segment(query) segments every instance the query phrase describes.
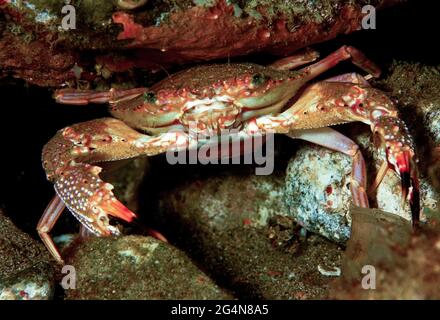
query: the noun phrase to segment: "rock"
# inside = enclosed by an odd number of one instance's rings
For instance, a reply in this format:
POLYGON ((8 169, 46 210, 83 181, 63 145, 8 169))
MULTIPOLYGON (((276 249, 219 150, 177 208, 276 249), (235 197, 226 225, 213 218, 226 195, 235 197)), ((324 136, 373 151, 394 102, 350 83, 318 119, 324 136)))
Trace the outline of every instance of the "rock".
POLYGON ((440 299, 440 290, 438 284, 440 280, 440 230, 438 226, 422 226, 422 232, 413 235, 410 223, 398 216, 377 210, 365 209, 356 209, 353 213, 353 233, 351 238, 348 242, 342 270, 343 276, 333 282, 330 298, 337 299, 440 299))
POLYGON ((344 243, 350 236, 351 217, 348 213, 351 201, 351 193, 349 188, 351 168, 351 159, 343 154, 312 145, 302 145, 292 159, 287 170, 286 181, 286 204, 290 213, 298 223, 310 231, 315 232, 327 238, 337 242, 344 243))
MULTIPOLYGON (((121 10, 115 6, 115 1, 101 0, 73 2, 78 19, 74 32, 65 31, 61 24, 66 15, 61 12, 65 2, 44 0, 28 0, 24 6, 20 1, 8 1, 0 0, 0 76, 12 75, 37 85, 62 87, 66 82, 73 84, 78 80, 88 84, 105 79, 109 73, 125 73, 127 77, 133 77, 132 68, 158 71, 164 67, 245 55, 254 52, 274 53, 278 55, 290 53, 315 43, 322 42, 359 29, 363 17, 362 8, 365 4, 364 0, 318 2, 311 0, 286 1, 282 0, 224 1, 159 0, 132 11, 121 10), (193 36, 197 35, 196 46, 193 36)), ((378 9, 396 4, 403 0, 375 0, 370 3, 378 9)))
POLYGON ((136 236, 127 236, 116 238, 111 237, 105 238, 91 238, 87 241, 72 249, 75 253, 68 259, 68 264, 74 266, 76 277, 75 289, 65 290, 67 299, 214 299, 231 299, 232 297, 220 288, 197 267, 193 263, 185 254, 168 244, 150 237, 136 236))
POLYGON ((34 240, 29 236, 18 229, 14 225, 4 213, 0 212, 0 300, 45 300, 50 299, 54 296, 55 282, 55 273, 54 262, 50 257, 45 247, 40 243, 34 240))
MULTIPOLYGON (((308 230, 314 232, 339 243, 345 243, 350 238, 351 220, 349 210, 352 200, 351 193, 349 187, 352 162, 350 157, 325 148, 310 144, 300 143, 300 147, 295 155, 290 161, 287 171, 286 182, 286 204, 290 214, 303 226, 308 230)), ((389 170, 377 189, 370 195, 370 205, 398 215, 411 221, 411 214, 409 206, 401 201, 401 193, 400 178, 391 170, 389 170)), ((371 183, 385 158, 383 152, 375 149, 369 128, 359 123, 343 128, 346 134, 359 145, 366 161, 367 167, 367 182, 371 183)), ((422 176, 420 179, 421 207, 428 211, 437 209, 440 198, 438 191, 434 188, 430 180, 422 176)), ((422 211, 421 218, 423 222, 426 217, 422 211)))
POLYGON ((206 268, 207 272, 219 283, 233 291, 238 298, 269 299, 315 299, 327 297, 328 284, 331 278, 321 273, 324 270, 333 270, 339 266, 341 251, 339 247, 320 237, 313 235, 305 240, 300 229, 288 215, 283 200, 284 189, 283 185, 284 175, 279 172, 269 176, 256 176, 252 171, 215 168, 215 173, 190 172, 185 181, 167 189, 159 195, 159 218, 171 240, 186 251, 206 268))

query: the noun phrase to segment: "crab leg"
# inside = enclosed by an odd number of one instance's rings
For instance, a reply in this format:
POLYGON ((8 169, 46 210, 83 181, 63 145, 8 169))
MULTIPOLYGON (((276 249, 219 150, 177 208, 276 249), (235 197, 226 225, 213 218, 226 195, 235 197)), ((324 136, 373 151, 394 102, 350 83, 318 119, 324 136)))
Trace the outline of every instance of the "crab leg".
POLYGON ((293 130, 286 135, 292 138, 305 140, 330 149, 341 152, 351 157, 353 161, 352 167, 350 188, 353 198, 353 202, 356 206, 368 208, 368 198, 366 192, 366 173, 365 162, 357 144, 345 136, 333 129, 325 127, 325 128, 298 130, 293 130))
POLYGON ((378 188, 386 174, 389 168, 389 165, 385 160, 381 165, 378 171, 375 179, 371 185, 368 191, 368 194, 372 195, 374 191, 378 188))
POLYGON ((304 51, 296 54, 276 61, 268 66, 278 70, 290 70, 294 69, 298 67, 314 61, 319 57, 319 53, 317 51, 309 49, 307 49, 304 51))
POLYGON ((300 70, 300 72, 308 73, 308 76, 303 79, 307 82, 335 66, 339 63, 346 60, 351 59, 352 63, 357 66, 364 70, 370 74, 374 77, 379 77, 381 72, 379 67, 377 66, 371 61, 361 52, 357 49, 353 47, 349 46, 343 46, 323 59, 315 63, 300 70))
POLYGON ((61 213, 65 205, 80 222, 93 234, 100 236, 116 235, 121 234, 117 228, 109 224, 109 215, 129 222, 137 216, 117 200, 112 191, 113 186, 100 178, 99 174, 102 169, 92 163, 117 160, 131 158, 143 155, 153 155, 190 146, 190 140, 188 134, 181 132, 169 132, 153 137, 141 134, 129 127, 121 121, 111 118, 105 118, 77 124, 59 131, 48 143, 43 150, 43 163, 48 179, 53 182, 57 195, 49 205, 38 226, 38 230, 44 242, 58 262, 63 262, 49 235, 50 231, 61 213))
POLYGON ((322 81, 328 82, 332 82, 347 83, 359 85, 366 87, 370 87, 370 85, 366 78, 362 76, 357 73, 345 73, 347 74, 338 75, 324 80, 322 81))
POLYGON ((144 93, 149 89, 145 88, 137 88, 122 90, 113 88, 108 91, 98 92, 91 90, 62 89, 55 91, 54 97, 57 103, 75 105, 86 105, 90 103, 102 104, 105 103, 110 103, 110 104, 134 98, 144 93))
MULTIPOLYGON (((269 132, 299 135, 298 130, 324 127, 347 122, 360 121, 370 125, 378 147, 385 150, 387 163, 401 178, 402 198, 410 203, 413 225, 418 224, 420 211, 418 178, 414 147, 409 132, 402 120, 398 118, 397 110, 390 99, 382 92, 373 88, 348 83, 323 81, 308 87, 294 104, 281 114, 264 116, 251 121, 246 125, 245 129, 249 134, 269 132)), ((335 143, 345 143, 336 147, 327 141, 327 145, 322 142, 323 138, 314 138, 318 144, 326 145, 336 150, 347 150, 349 144, 340 137, 327 133, 330 138, 336 139, 335 143)), ((374 181, 380 181, 380 176, 374 181)))
POLYGON ((65 208, 65 205, 58 195, 55 195, 47 207, 38 223, 37 228, 39 235, 43 242, 57 262, 64 264, 63 260, 51 237, 50 237, 49 233, 53 228, 56 222, 65 208))

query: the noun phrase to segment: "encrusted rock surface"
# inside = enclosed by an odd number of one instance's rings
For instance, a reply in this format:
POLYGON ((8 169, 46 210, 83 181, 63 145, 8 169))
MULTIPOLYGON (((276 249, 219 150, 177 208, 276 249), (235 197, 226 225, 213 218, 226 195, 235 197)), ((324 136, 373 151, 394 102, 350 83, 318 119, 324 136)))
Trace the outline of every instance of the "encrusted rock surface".
MULTIPOLYGON (((184 1, 166 0, 150 1, 136 11, 122 10, 115 5, 115 1, 71 1, 76 13, 76 30, 64 30, 61 23, 66 14, 60 13, 65 2, 53 0, 38 0, 18 1, 0 0, 0 76, 11 74, 34 84, 58 87, 66 83, 81 86, 103 79, 108 79, 111 74, 139 68, 158 71, 166 66, 238 56, 261 51, 279 54, 286 54, 315 43, 331 39, 340 34, 346 34, 360 29, 363 15, 361 8, 367 3, 363 0, 337 0, 327 1, 295 0, 291 1, 277 0, 229 1, 225 0, 203 1, 184 1)), ((367 4, 380 8, 402 2, 401 0, 373 0, 367 4)))
POLYGON ((55 285, 55 274, 54 261, 50 258, 46 249, 42 244, 37 242, 14 226, 14 225, 4 213, 0 211, 0 300, 47 300, 53 297, 55 285))
POLYGON ((351 168, 351 159, 343 154, 316 146, 302 145, 292 159, 287 170, 286 181, 286 204, 292 217, 300 224, 310 231, 315 232, 332 240, 343 243, 349 238, 351 218, 348 212, 351 201, 351 193, 349 188, 351 168))
POLYGON ((75 267, 76 277, 76 288, 65 291, 67 299, 203 299, 229 299, 233 297, 220 288, 198 268, 191 261, 185 254, 170 245, 150 237, 136 236, 127 236, 116 238, 92 238, 74 248, 74 252, 67 262, 75 267))

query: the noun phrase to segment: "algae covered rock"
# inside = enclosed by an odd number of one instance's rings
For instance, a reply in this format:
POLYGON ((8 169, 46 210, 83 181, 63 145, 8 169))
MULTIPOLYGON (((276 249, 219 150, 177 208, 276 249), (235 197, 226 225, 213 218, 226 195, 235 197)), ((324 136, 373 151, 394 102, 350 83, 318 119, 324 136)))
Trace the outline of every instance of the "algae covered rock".
POLYGON ((44 300, 51 299, 54 293, 55 283, 55 268, 53 267, 54 261, 52 261, 45 247, 20 230, 0 211, 0 300, 44 300))
MULTIPOLYGON (((40 86, 61 87, 67 82, 72 84, 79 80, 84 84, 94 84, 92 80, 106 78, 109 73, 122 73, 131 78, 133 69, 158 71, 165 67, 246 55, 253 52, 261 52, 284 55, 318 42, 323 42, 339 35, 359 30, 364 14, 362 10, 366 0, 338 0, 326 1, 304 0, 271 0, 235 1, 216 0, 204 1, 180 0, 162 0, 150 1, 139 7, 144 1, 91 0, 69 1, 72 17, 63 10, 67 2, 55 0, 29 0, 24 1, 0 1, 0 78, 9 74, 40 86), (76 21, 75 26, 62 26, 66 17, 76 21), (123 10, 135 6, 137 10, 123 10), (103 75, 99 70, 107 70, 103 75)), ((403 2, 402 0, 376 0, 370 1, 377 9, 403 2)))
POLYGON ((75 268, 76 280, 75 289, 65 290, 67 299, 217 299, 226 299, 231 297, 209 279, 185 254, 168 244, 150 237, 136 236, 128 236, 117 238, 92 238, 75 248, 73 256, 67 262, 75 268))
POLYGON ((389 90, 391 95, 395 96, 398 100, 399 106, 402 112, 402 116, 408 119, 408 126, 421 135, 422 137, 428 135, 436 145, 440 144, 440 124, 439 120, 440 106, 440 66, 431 66, 418 63, 402 61, 394 61, 389 70, 388 76, 379 82, 378 84, 389 90))

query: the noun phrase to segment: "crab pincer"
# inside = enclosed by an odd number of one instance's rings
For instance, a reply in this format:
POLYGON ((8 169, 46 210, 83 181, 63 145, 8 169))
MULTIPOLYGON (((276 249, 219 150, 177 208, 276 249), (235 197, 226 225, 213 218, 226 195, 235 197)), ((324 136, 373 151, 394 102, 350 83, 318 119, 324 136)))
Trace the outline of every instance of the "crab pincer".
POLYGON ((59 175, 54 184, 57 194, 63 199, 66 206, 91 232, 99 236, 118 235, 120 234, 119 230, 109 224, 109 215, 127 222, 130 222, 137 216, 114 197, 112 185, 103 181, 98 177, 102 169, 100 167, 88 164, 78 163, 72 162, 58 170, 59 175))

